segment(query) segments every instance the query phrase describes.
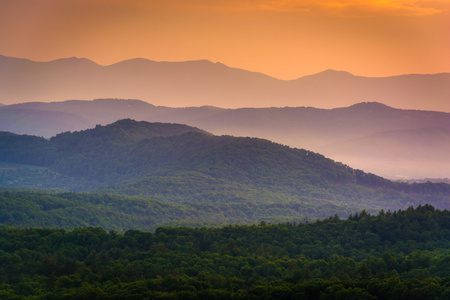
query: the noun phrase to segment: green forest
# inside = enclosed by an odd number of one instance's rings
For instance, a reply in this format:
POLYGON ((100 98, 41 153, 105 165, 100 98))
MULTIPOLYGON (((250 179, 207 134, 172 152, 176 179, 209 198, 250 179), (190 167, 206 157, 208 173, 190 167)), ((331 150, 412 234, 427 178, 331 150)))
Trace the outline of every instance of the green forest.
POLYGON ((305 223, 286 223, 272 224, 265 222, 253 225, 231 225, 217 228, 205 227, 161 227, 152 232, 129 230, 122 233, 97 227, 77 228, 73 230, 5 227, 0 230, 0 299, 317 299, 321 300, 330 299, 450 299, 450 212, 425 205, 396 211, 381 211, 374 216, 363 210, 342 221, 337 215, 321 220, 305 223))
MULTIPOLYGON (((394 182, 347 166, 310 151, 292 148, 262 139, 226 136, 214 136, 199 129, 183 125, 141 122, 130 120, 121 120, 112 124, 78 132, 60 134, 48 140, 40 137, 0 132, 0 186, 7 188, 19 187, 43 190, 52 189, 100 194, 111 194, 157 200, 172 208, 178 205, 193 208, 202 216, 209 205, 214 205, 220 211, 236 211, 236 217, 228 214, 214 222, 235 223, 262 221, 282 222, 295 220, 323 218, 336 214, 343 218, 356 211, 366 210, 374 214, 382 209, 396 210, 419 205, 430 204, 439 209, 447 209, 450 202, 450 185, 435 183, 410 184, 394 182), (257 211, 253 215, 250 210, 257 211)), ((199 218, 193 221, 209 224, 209 220, 199 218)))
MULTIPOLYGON (((281 204, 221 203, 217 204, 207 203, 188 203, 182 204, 163 202, 157 200, 117 195, 67 192, 50 192, 35 190, 10 190, 0 190, 0 224, 7 226, 22 227, 38 227, 71 229, 90 226, 123 232, 130 229, 148 230, 153 231, 160 226, 222 226, 230 224, 245 224, 258 223, 263 220, 267 222, 304 222, 310 220, 314 220, 313 216, 321 215, 325 217, 329 216, 335 207, 323 205, 323 211, 317 211, 315 206, 305 204, 301 205, 293 203, 281 204)), ((349 214, 353 212, 349 208, 349 214)))

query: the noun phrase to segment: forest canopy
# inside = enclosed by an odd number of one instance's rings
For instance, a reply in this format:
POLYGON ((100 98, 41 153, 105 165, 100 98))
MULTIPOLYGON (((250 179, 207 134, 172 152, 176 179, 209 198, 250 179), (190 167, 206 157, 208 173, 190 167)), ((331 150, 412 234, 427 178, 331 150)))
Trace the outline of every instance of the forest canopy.
POLYGON ((336 216, 310 223, 299 223, 239 225, 216 228, 161 227, 153 233, 135 230, 129 230, 122 234, 97 227, 76 228, 72 230, 32 228, 4 228, 0 230, 0 298, 5 299, 151 299, 314 299, 448 299, 450 292, 450 212, 427 205, 404 210, 380 212, 375 216, 363 211, 343 221, 336 216))

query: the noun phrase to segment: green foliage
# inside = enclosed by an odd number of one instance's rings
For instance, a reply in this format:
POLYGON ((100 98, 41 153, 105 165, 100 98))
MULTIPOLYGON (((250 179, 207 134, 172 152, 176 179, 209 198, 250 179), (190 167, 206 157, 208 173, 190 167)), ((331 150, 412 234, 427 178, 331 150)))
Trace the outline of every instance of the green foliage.
POLYGON ((288 202, 282 203, 250 203, 237 201, 230 203, 221 202, 215 203, 172 203, 156 200, 125 196, 88 193, 62 192, 48 192, 36 190, 0 190, 0 224, 9 226, 30 227, 54 227, 71 229, 82 226, 100 226, 108 230, 125 231, 129 229, 153 230, 160 226, 178 226, 183 225, 190 226, 211 225, 218 226, 226 224, 258 223, 262 220, 270 222, 302 222, 313 219, 318 215, 325 217, 323 214, 327 211, 333 211, 337 207, 322 205, 323 212, 317 212, 313 205, 288 202))
POLYGON ((38 189, 49 189, 70 190, 84 188, 88 188, 93 185, 88 181, 63 175, 57 172, 50 170, 49 168, 30 165, 17 164, 0 162, 0 186, 7 188, 15 188, 20 187, 38 189))
MULTIPOLYGON (((250 222, 264 220, 280 222, 306 218, 322 218, 335 214, 344 217, 353 212, 365 209, 372 213, 382 209, 394 210, 429 203, 440 209, 448 208, 450 201, 450 185, 428 183, 411 185, 395 183, 374 175, 355 170, 309 151, 291 148, 260 139, 210 135, 200 130, 182 125, 140 122, 122 120, 113 124, 79 132, 60 134, 49 140, 36 137, 15 135, 8 133, 0 134, 0 162, 35 165, 19 167, 24 177, 8 172, 3 180, 0 171, 0 185, 12 187, 56 188, 77 191, 117 194, 143 197, 195 207, 200 204, 227 204, 231 207, 239 207, 238 211, 245 210, 245 206, 254 208, 255 204, 270 210, 266 215, 258 208, 253 218, 246 212, 231 222, 250 222), (36 172, 36 166, 43 168, 36 172)), ((230 218, 226 217, 219 220, 227 223, 230 218)))
POLYGON ((333 217, 311 223, 292 223, 226 226, 221 228, 207 228, 167 227, 159 228, 153 233, 135 230, 129 230, 122 234, 97 227, 78 228, 68 231, 61 229, 26 228, 20 229, 4 228, 0 230, 0 298, 5 299, 216 299, 298 299, 447 299, 450 289, 450 212, 427 205, 420 207, 371 215, 364 211, 346 221, 333 217))

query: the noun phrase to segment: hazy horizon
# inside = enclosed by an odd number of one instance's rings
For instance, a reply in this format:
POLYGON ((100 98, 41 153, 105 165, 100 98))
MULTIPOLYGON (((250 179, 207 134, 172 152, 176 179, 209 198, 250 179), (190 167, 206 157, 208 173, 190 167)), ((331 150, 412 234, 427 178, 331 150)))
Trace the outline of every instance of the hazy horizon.
MULTIPOLYGON (((253 70, 247 69, 237 66, 231 66, 224 63, 220 61, 213 61, 207 58, 199 59, 171 61, 163 60, 154 60, 150 58, 138 57, 134 57, 126 58, 110 63, 102 64, 88 57, 79 57, 75 56, 67 57, 60 57, 48 60, 36 60, 26 57, 16 57, 0 54, 2 56, 17 59, 21 59, 39 63, 46 63, 72 59, 81 60, 86 60, 94 63, 99 66, 103 67, 107 67, 119 64, 124 62, 136 60, 143 60, 151 62, 160 63, 178 63, 201 62, 203 61, 212 63, 213 64, 220 64, 232 69, 242 70, 263 75, 282 81, 294 81, 301 78, 315 75, 331 71, 339 73, 346 73, 356 77, 373 78, 377 78, 396 77, 406 75, 429 75, 446 74, 450 73, 450 70, 446 71, 431 73, 399 73, 383 75, 374 76, 358 74, 353 73, 346 70, 342 69, 325 68, 314 73, 303 74, 296 77, 290 79, 286 79, 261 72, 253 70)), ((82 100, 94 100, 92 99, 79 99, 82 100)), ((339 106, 335 107, 338 108, 339 106)))
POLYGON ((131 58, 140 57, 157 61, 185 61, 205 59, 283 79, 293 79, 328 69, 343 70, 362 76, 381 77, 403 74, 432 74, 450 71, 450 42, 448 38, 450 0, 430 1, 320 1, 291 0, 285 1, 260 0, 228 1, 144 1, 140 0, 122 1, 116 0, 87 2, 74 0, 61 1, 55 0, 18 0, 14 1, 0 1, 0 53, 12 57, 22 57, 37 61, 48 61, 64 57, 86 57, 102 65, 108 65, 131 58))
POLYGON ((426 74, 405 74, 400 76, 382 77, 361 77, 345 71, 328 70, 287 81, 256 72, 230 67, 224 64, 203 60, 180 62, 158 62, 145 59, 129 59, 106 67, 84 58, 66 58, 45 62, 41 62, 5 56, 0 56, 0 103, 9 104, 40 101, 45 102, 55 102, 67 100, 89 100, 103 98, 138 99, 155 105, 172 107, 213 106, 225 108, 261 107, 311 107, 328 109, 348 106, 362 102, 377 102, 400 109, 412 109, 450 112, 450 104, 447 100, 450 95, 450 73, 426 74))

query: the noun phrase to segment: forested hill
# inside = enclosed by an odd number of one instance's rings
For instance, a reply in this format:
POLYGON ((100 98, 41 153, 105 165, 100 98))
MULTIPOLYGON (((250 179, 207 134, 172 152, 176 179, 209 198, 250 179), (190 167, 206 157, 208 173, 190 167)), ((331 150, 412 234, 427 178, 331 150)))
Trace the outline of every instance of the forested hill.
MULTIPOLYGON (((65 151, 82 152, 86 151, 89 152, 97 151, 100 149, 108 148, 114 151, 117 148, 136 144, 143 140, 158 137, 166 137, 180 135, 187 133, 200 133, 208 135, 207 132, 194 127, 178 124, 139 122, 129 119, 123 119, 105 126, 97 125, 95 128, 77 132, 68 132, 57 135, 50 140, 50 144, 54 145, 60 149, 65 146, 65 151)), ((99 153, 100 156, 104 153, 99 153)))
MULTIPOLYGON (((198 129, 183 125, 141 122, 126 119, 106 126, 97 125, 94 129, 77 132, 68 132, 57 135, 49 140, 33 136, 12 134, 4 132, 0 136, 1 149, 0 158, 4 162, 35 165, 48 167, 63 174, 78 177, 84 177, 102 184, 114 183, 121 184, 124 177, 150 175, 170 175, 175 173, 196 171, 213 177, 242 183, 246 182, 262 186, 275 184, 274 180, 285 184, 304 183, 322 185, 329 183, 354 183, 358 179, 354 171, 318 154, 304 150, 294 149, 262 139, 252 138, 240 138, 228 136, 214 136, 198 129)), ((378 178, 382 182, 389 182, 378 178)))
MULTIPOLYGON (((64 133, 47 140, 43 138, 5 133, 0 134, 0 162, 39 166, 71 178, 67 186, 69 190, 102 192, 145 197, 176 203, 274 204, 286 208, 294 205, 300 214, 303 208, 305 214, 311 217, 322 217, 337 213, 343 216, 362 209, 376 210, 405 208, 409 206, 429 203, 439 208, 448 208, 450 201, 450 187, 445 184, 399 184, 337 163, 319 154, 304 150, 291 148, 262 139, 225 136, 214 136, 203 131, 182 125, 152 123, 123 120, 113 124, 75 133, 64 133)), ((17 179, 14 184, 2 184, 6 186, 24 186, 17 179)), ((38 183, 42 176, 37 176, 34 183, 38 183)), ((53 183, 58 187, 58 176, 53 183)))
POLYGON ((95 157, 90 157, 91 159, 102 160, 112 160, 105 151, 116 155, 125 147, 134 145, 146 139, 150 139, 156 137, 165 137, 184 134, 189 132, 207 134, 209 133, 194 127, 178 124, 139 122, 129 119, 123 119, 111 124, 104 126, 97 125, 95 128, 82 131, 72 132, 67 132, 59 134, 49 140, 29 135, 17 135, 7 132, 0 132, 0 143, 1 147, 0 160, 6 162, 24 163, 32 165, 45 166, 52 166, 59 163, 63 160, 72 159, 75 154, 81 161, 85 160, 84 154, 89 153, 95 153, 95 157))
POLYGON ((139 122, 129 119, 122 119, 105 126, 98 125, 94 128, 79 132, 70 132, 59 134, 51 139, 55 144, 62 144, 66 142, 65 140, 67 137, 67 142, 77 144, 82 143, 92 148, 98 145, 121 146, 125 144, 133 144, 145 139, 149 139, 155 137, 164 137, 177 135, 181 135, 188 132, 193 132, 207 134, 209 133, 197 128, 181 124, 139 122))

